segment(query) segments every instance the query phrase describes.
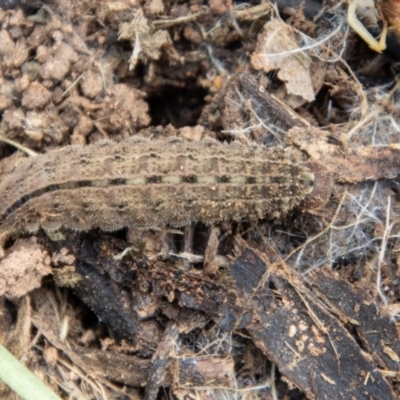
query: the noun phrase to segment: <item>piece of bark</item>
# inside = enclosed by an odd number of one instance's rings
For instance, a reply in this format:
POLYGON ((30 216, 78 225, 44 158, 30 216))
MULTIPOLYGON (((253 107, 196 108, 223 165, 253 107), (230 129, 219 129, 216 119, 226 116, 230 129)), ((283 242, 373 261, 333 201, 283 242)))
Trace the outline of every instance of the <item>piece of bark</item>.
POLYGON ((152 358, 152 364, 149 371, 149 375, 145 395, 145 400, 155 400, 157 396, 159 388, 164 378, 171 353, 173 352, 175 345, 178 341, 178 328, 176 324, 172 323, 165 330, 155 353, 152 358))
MULTIPOLYGON (((257 314, 247 328, 255 343, 279 369, 284 376, 302 390, 312 399, 331 399, 334 392, 336 399, 396 399, 392 389, 376 366, 372 358, 362 350, 341 323, 324 309, 307 289, 300 275, 288 269, 284 264, 276 265, 270 264, 264 255, 243 245, 243 243, 238 245, 240 253, 231 269, 231 273, 248 304, 247 308, 256 310, 257 314)), ((381 328, 376 335, 382 335, 381 328)))
MULTIPOLYGON (((134 287, 152 293, 161 310, 167 310, 162 304, 169 305, 170 328, 165 331, 153 359, 147 398, 155 398, 159 387, 169 380, 167 372, 174 373, 169 367, 171 356, 171 343, 177 340, 177 336, 182 329, 178 323, 186 318, 177 310, 197 310, 199 314, 214 320, 221 330, 225 331, 246 329, 256 344, 277 367, 287 380, 291 382, 312 399, 329 399, 333 391, 338 399, 356 398, 361 399, 377 398, 394 399, 393 391, 378 367, 385 367, 394 370, 388 355, 388 347, 395 353, 398 347, 395 331, 385 323, 389 319, 373 320, 373 306, 359 309, 367 315, 364 325, 347 310, 348 318, 340 318, 337 311, 333 315, 321 306, 321 300, 308 289, 301 275, 291 270, 284 264, 271 264, 265 255, 248 247, 246 243, 237 239, 237 249, 238 257, 223 279, 212 279, 202 276, 197 272, 185 271, 162 261, 155 261, 144 268, 135 268, 134 287), (343 325, 358 320, 360 329, 359 337, 365 337, 366 346, 361 348, 343 325), (368 321, 374 322, 372 333, 368 331, 368 321), (366 354, 365 347, 378 354, 366 354), (177 332, 171 328, 175 325, 174 319, 178 325, 177 332)), ((100 255, 89 246, 90 252, 79 261, 87 266, 80 272, 90 281, 100 286, 89 295, 96 299, 97 308, 101 305, 106 316, 110 311, 104 305, 110 303, 123 305, 117 289, 125 286, 107 278, 107 274, 96 272, 97 276, 90 272, 107 263, 107 254, 110 262, 113 252, 103 243, 100 255), (107 287, 107 301, 104 300, 103 286, 107 287)), ((136 331, 146 328, 125 312, 123 331, 131 324, 134 328, 131 340, 137 341, 136 331)), ((114 324, 112 317, 107 323, 114 324)))
POLYGON ((362 344, 372 356, 376 363, 382 368, 386 368, 393 371, 398 371, 399 359, 392 359, 391 354, 400 355, 400 342, 396 326, 387 315, 382 315, 375 300, 370 296, 368 291, 363 288, 357 288, 347 282, 336 277, 334 273, 327 268, 313 270, 309 276, 314 286, 314 291, 323 302, 330 308, 339 313, 338 317, 344 322, 352 323, 362 344))
POLYGON ((111 247, 106 249, 105 244, 99 249, 99 243, 86 240, 82 246, 77 246, 80 250, 77 259, 76 271, 82 278, 74 288, 75 294, 83 300, 95 313, 100 318, 113 330, 118 337, 126 339, 142 350, 142 355, 151 355, 151 349, 154 349, 157 345, 161 332, 157 322, 153 320, 141 321, 133 310, 131 303, 131 297, 128 290, 123 290, 123 285, 117 283, 102 269, 102 265, 109 265, 112 260, 112 256, 111 247))
POLYGON ((151 285, 152 289, 156 296, 165 296, 176 301, 179 306, 201 311, 215 320, 223 331, 228 331, 232 329, 237 321, 243 318, 247 320, 246 316, 243 312, 244 304, 242 299, 238 290, 227 283, 222 283, 210 278, 205 278, 193 272, 186 272, 176 267, 160 262, 156 262, 147 270, 139 270, 138 279, 144 287, 146 285, 151 285))

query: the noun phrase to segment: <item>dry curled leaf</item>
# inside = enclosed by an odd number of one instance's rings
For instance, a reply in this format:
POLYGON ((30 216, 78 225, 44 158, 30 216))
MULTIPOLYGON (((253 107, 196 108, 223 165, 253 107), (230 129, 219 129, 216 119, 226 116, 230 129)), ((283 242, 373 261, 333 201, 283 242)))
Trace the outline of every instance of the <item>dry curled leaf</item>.
POLYGON ((290 26, 278 20, 273 20, 264 25, 263 31, 259 34, 256 49, 251 57, 251 63, 254 68, 265 72, 269 72, 273 70, 279 70, 277 75, 285 84, 288 93, 301 97, 308 101, 312 101, 315 99, 310 70, 311 64, 311 60, 304 52, 300 50, 290 26))

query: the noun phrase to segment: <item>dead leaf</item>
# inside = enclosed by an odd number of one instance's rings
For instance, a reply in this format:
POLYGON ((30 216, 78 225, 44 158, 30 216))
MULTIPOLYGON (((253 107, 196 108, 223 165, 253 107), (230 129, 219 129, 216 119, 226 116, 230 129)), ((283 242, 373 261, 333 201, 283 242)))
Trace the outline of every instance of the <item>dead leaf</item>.
POLYGON ((284 82, 288 93, 301 97, 308 101, 312 101, 315 99, 310 70, 311 64, 311 60, 303 51, 296 51, 300 48, 295 39, 294 33, 288 25, 278 20, 273 20, 264 25, 264 31, 259 34, 256 49, 251 58, 251 63, 254 68, 265 72, 269 72, 273 70, 278 70, 278 78, 284 82))

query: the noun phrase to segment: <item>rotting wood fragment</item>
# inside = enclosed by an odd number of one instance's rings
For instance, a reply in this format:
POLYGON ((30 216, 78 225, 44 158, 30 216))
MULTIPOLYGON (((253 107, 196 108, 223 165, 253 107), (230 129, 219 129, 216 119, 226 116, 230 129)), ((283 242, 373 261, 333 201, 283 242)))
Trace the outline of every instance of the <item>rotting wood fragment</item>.
POLYGON ((229 331, 233 329, 238 320, 242 317, 248 320, 247 316, 243 313, 243 303, 237 289, 227 284, 222 284, 217 281, 199 276, 192 273, 183 271, 173 266, 159 262, 155 262, 148 271, 141 270, 138 279, 143 283, 150 284, 156 296, 168 296, 173 292, 173 297, 179 306, 202 311, 215 320, 222 331, 229 331))
POLYGON ((145 396, 145 400, 155 400, 160 386, 164 378, 169 360, 174 348, 174 346, 178 338, 178 326, 172 322, 165 330, 157 349, 153 356, 148 378, 145 396))
MULTIPOLYGON (((390 386, 371 358, 366 355, 339 320, 331 315, 319 305, 318 299, 307 289, 300 275, 282 265, 271 265, 265 256, 250 248, 243 242, 239 242, 239 256, 229 272, 235 281, 223 286, 164 265, 156 263, 151 269, 151 277, 153 288, 158 296, 175 290, 175 298, 181 306, 202 310, 219 322, 220 326, 231 327, 245 327, 257 345, 277 366, 283 375, 311 398, 330 399, 334 389, 336 399, 347 399, 353 397, 359 399, 380 398, 391 399, 395 398, 390 386)), ((377 328, 376 335, 381 338, 385 337, 385 330, 377 328)))
MULTIPOLYGON (((387 350, 398 351, 399 341, 393 326, 389 326, 388 318, 380 319, 373 315, 374 305, 362 307, 357 315, 345 310, 347 317, 343 319, 337 312, 332 314, 320 304, 321 296, 316 297, 309 289, 300 275, 282 264, 271 264, 265 255, 248 247, 247 243, 237 238, 237 258, 222 280, 218 277, 210 279, 191 271, 182 270, 171 264, 159 260, 149 264, 144 268, 135 268, 135 278, 132 283, 136 289, 152 295, 162 313, 178 325, 177 331, 172 324, 163 334, 164 339, 151 347, 156 350, 146 385, 150 385, 147 390, 147 399, 155 398, 158 388, 174 381, 179 387, 181 380, 176 374, 176 363, 171 363, 173 345, 179 338, 179 333, 193 329, 192 323, 182 329, 180 321, 187 320, 182 311, 189 315, 195 310, 213 320, 222 331, 247 330, 257 347, 275 364, 284 377, 311 398, 320 399, 330 399, 333 390, 337 399, 347 399, 353 397, 357 399, 384 398, 389 400, 395 398, 390 386, 381 372, 380 367, 394 372, 396 360, 391 360, 387 350), (363 338, 369 351, 377 354, 369 356, 357 343, 343 325, 356 320, 359 338, 363 338), (372 320, 373 324, 372 333, 367 330, 372 320)), ((126 283, 117 282, 105 274, 99 274, 95 269, 106 265, 112 257, 111 247, 85 242, 87 248, 84 259, 86 263, 91 259, 92 271, 76 269, 91 281, 103 280, 103 286, 97 284, 97 290, 90 292, 93 310, 106 316, 110 311, 109 303, 124 305, 118 298, 118 292, 126 283), (104 290, 98 290, 105 285, 112 289, 105 308, 104 290), (93 248, 102 250, 93 253, 93 248), (100 311, 100 303, 104 310, 100 311)), ((320 280, 320 289, 334 304, 334 293, 343 292, 346 298, 351 298, 349 290, 341 287, 334 277, 326 274, 320 280), (326 289, 327 285, 336 288, 332 293, 326 289)), ((142 321, 135 320, 136 329, 142 334, 130 336, 132 343, 147 333, 142 321)), ((364 299, 355 296, 349 304, 351 309, 364 299)), ((185 381, 189 386, 197 380, 188 377, 185 381)), ((122 330, 129 326, 125 324, 122 330)), ((123 332, 118 333, 126 337, 123 332)))
MULTIPOLYGON (((136 313, 132 309, 131 300, 129 295, 124 288, 122 282, 115 282, 115 280, 105 273, 113 260, 110 251, 111 247, 106 245, 106 241, 91 241, 87 240, 81 245, 75 245, 78 249, 76 271, 82 278, 74 288, 74 292, 104 321, 112 327, 114 332, 118 337, 123 338, 136 345, 137 349, 141 351, 141 355, 150 355, 152 351, 157 345, 161 332, 156 321, 152 320, 142 321, 138 318, 136 313)), ((114 274, 118 274, 114 267, 114 274)), ((80 243, 78 239, 76 243, 80 243)))
POLYGON ((312 271, 309 276, 313 284, 314 288, 313 292, 328 308, 340 313, 338 316, 343 322, 354 321, 354 328, 363 344, 379 367, 398 372, 398 360, 394 355, 400 355, 400 342, 395 324, 391 322, 389 317, 380 313, 375 300, 371 298, 365 289, 355 287, 335 276, 334 272, 325 268, 312 271))
MULTIPOLYGON (((307 290, 300 275, 288 269, 283 263, 279 265, 270 264, 264 255, 247 247, 243 242, 239 242, 239 255, 231 269, 231 274, 236 281, 237 287, 242 293, 248 303, 247 307, 256 311, 257 317, 246 327, 258 347, 276 364, 283 375, 313 399, 331 399, 334 392, 336 399, 396 399, 389 384, 382 375, 371 358, 367 357, 341 323, 320 306, 316 298, 307 290)), ((381 337, 386 333, 377 327, 376 335, 381 337)))

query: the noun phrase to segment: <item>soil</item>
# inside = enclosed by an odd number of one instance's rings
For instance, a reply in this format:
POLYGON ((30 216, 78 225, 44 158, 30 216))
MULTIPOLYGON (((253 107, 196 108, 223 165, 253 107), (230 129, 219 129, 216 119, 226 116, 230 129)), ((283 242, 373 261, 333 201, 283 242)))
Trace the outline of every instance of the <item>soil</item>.
MULTIPOLYGON (((400 397, 400 256, 400 200, 398 156, 400 137, 400 85, 397 77, 400 48, 400 33, 391 25, 385 52, 377 55, 346 23, 346 4, 335 1, 293 0, 264 1, 200 0, 52 0, 46 1, 0 0, 0 170, 3 174, 14 158, 37 155, 71 144, 85 145, 103 140, 123 141, 134 135, 156 138, 178 135, 197 142, 208 135, 219 140, 296 148, 304 161, 312 162, 320 183, 318 198, 286 214, 257 221, 225 221, 215 227, 197 223, 176 230, 164 225, 156 229, 76 232, 68 230, 9 238, 0 261, 0 342, 62 398, 97 399, 395 399, 400 397)), ((374 36, 379 36, 383 22, 372 1, 371 8, 358 9, 360 18, 374 36)), ((5 385, 0 383, 0 399, 19 398, 5 385)))

